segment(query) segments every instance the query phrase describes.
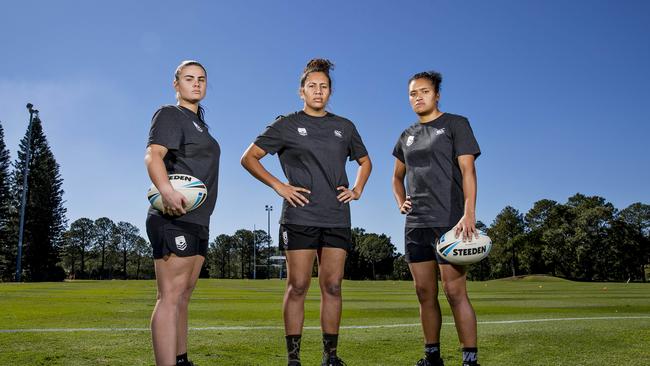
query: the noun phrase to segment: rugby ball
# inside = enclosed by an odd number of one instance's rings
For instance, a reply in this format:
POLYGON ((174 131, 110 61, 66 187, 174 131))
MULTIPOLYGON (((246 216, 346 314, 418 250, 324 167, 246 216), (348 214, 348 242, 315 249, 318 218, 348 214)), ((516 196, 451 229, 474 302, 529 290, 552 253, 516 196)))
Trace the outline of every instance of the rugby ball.
MULTIPOLYGON (((192 176, 184 174, 171 174, 168 176, 173 189, 183 194, 186 198, 186 204, 184 208, 187 213, 197 208, 203 204, 207 197, 207 189, 204 183, 200 180, 192 176)), ((147 193, 147 197, 152 207, 162 212, 163 208, 162 196, 156 187, 152 184, 147 193)))
POLYGON ((480 237, 472 236, 470 241, 463 241, 461 236, 455 238, 455 229, 452 229, 441 236, 436 246, 436 249, 440 257, 453 264, 462 265, 467 265, 476 263, 487 257, 491 249, 492 245, 491 240, 483 231, 476 229, 480 237))

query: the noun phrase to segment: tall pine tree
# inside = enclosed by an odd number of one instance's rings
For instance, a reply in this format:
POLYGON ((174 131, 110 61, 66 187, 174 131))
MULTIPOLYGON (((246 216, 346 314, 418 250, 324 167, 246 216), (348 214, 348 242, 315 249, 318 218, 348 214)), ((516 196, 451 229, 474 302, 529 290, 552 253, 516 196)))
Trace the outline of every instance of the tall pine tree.
POLYGON ((9 179, 10 155, 8 150, 4 141, 4 130, 0 122, 0 281, 12 279, 14 269, 14 257, 12 254, 12 238, 15 242, 16 239, 10 237, 10 232, 9 227, 10 221, 9 219, 12 215, 9 179))
MULTIPOLYGON (((26 160, 27 149, 30 148, 30 155, 27 198, 23 242, 23 256, 22 260, 23 278, 28 281, 59 281, 64 279, 65 274, 59 263, 59 251, 62 244, 62 236, 66 223, 66 210, 63 205, 63 191, 62 186, 63 180, 59 171, 59 166, 52 153, 44 133, 40 119, 36 117, 33 122, 31 144, 27 143, 29 130, 21 141, 11 180, 13 204, 15 208, 20 206, 23 189, 23 177, 26 160)), ((16 231, 15 235, 17 239, 18 217, 14 215, 11 226, 16 231)))

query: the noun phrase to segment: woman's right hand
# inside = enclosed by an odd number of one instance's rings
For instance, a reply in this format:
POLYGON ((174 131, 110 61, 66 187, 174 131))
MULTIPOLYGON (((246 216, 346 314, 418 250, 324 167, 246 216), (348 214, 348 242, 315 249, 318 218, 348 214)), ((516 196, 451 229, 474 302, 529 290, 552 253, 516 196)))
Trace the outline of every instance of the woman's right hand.
POLYGON ((407 195, 405 200, 400 207, 400 213, 403 214, 408 214, 412 210, 412 206, 411 197, 407 195))
POLYGON ((309 200, 302 194, 299 192, 310 194, 311 192, 305 188, 293 186, 287 183, 283 183, 274 188, 277 193, 286 200, 294 207, 297 207, 297 204, 304 208, 304 205, 309 203, 309 200))
POLYGON ((309 194, 312 193, 308 190, 300 187, 295 187, 287 183, 283 183, 267 171, 260 162, 260 159, 266 156, 267 152, 253 143, 249 147, 244 153, 241 159, 242 166, 252 174, 256 178, 272 188, 282 197, 294 207, 298 205, 303 206, 309 203, 309 200, 301 192, 309 194))
POLYGON ((169 215, 174 216, 178 216, 186 214, 184 207, 187 202, 187 198, 181 193, 177 191, 173 189, 161 193, 162 200, 163 206, 163 213, 169 215))

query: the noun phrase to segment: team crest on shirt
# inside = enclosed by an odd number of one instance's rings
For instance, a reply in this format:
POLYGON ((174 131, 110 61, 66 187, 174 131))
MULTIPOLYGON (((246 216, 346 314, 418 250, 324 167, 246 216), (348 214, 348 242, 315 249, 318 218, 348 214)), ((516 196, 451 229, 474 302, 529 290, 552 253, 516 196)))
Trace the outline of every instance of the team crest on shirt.
POLYGON ((186 240, 184 236, 179 236, 175 237, 175 242, 178 249, 182 251, 186 249, 187 248, 187 244, 186 240))
POLYGON ((299 135, 303 136, 307 136, 307 132, 306 128, 299 127, 298 129, 297 127, 297 130, 299 134, 299 135))
POLYGON ((334 135, 339 138, 343 138, 343 136, 342 131, 338 130, 334 130, 334 135))
POLYGON ((409 135, 406 142, 406 146, 411 146, 413 144, 414 140, 414 136, 412 134, 410 137, 409 135))
POLYGON ((285 231, 283 231, 282 236, 283 241, 285 245, 288 245, 288 233, 285 229, 285 231))
POLYGON ((199 132, 203 132, 203 130, 197 123, 193 121, 193 123, 195 127, 199 132))
POLYGON ((443 129, 437 129, 435 133, 437 134, 435 135, 440 135, 445 133, 445 128, 441 128, 443 129))

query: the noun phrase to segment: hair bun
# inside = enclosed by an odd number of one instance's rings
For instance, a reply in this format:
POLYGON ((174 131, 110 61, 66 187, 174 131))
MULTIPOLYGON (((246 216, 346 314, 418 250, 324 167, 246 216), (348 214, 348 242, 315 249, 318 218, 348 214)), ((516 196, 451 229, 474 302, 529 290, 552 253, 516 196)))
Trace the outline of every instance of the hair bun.
POLYGON ((334 68, 334 64, 327 59, 319 58, 314 58, 309 61, 305 67, 300 80, 300 86, 303 87, 307 78, 310 73, 315 72, 323 72, 326 76, 328 80, 331 88, 332 81, 329 74, 330 70, 334 68))
POLYGON ((334 69, 334 64, 327 59, 320 58, 316 58, 309 61, 306 66, 304 70, 304 74, 311 72, 322 72, 329 73, 330 69, 334 69))

